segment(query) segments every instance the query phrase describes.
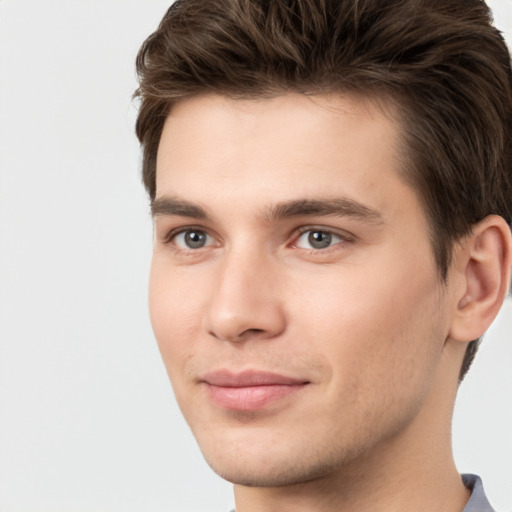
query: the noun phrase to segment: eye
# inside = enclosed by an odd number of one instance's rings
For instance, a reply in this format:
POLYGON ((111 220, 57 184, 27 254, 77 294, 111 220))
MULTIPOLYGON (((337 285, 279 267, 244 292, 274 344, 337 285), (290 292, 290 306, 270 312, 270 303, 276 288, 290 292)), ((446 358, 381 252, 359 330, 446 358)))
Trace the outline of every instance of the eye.
POLYGON ((324 249, 345 241, 341 236, 328 231, 316 229, 311 229, 304 232, 299 236, 295 245, 296 247, 306 249, 324 249))
POLYGON ((204 231, 197 229, 190 229, 183 231, 176 234, 172 237, 172 240, 177 247, 188 250, 191 249, 198 249, 212 245, 213 241, 212 237, 204 231))

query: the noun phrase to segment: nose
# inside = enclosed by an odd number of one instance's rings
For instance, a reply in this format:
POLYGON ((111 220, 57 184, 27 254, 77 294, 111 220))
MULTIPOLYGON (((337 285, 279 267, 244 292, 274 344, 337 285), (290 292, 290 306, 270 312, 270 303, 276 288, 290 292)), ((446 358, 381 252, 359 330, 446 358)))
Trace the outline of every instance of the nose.
POLYGON ((245 250, 237 252, 233 251, 222 260, 217 268, 218 272, 215 277, 213 289, 208 306, 207 314, 204 319, 207 332, 212 336, 220 340, 232 342, 239 342, 251 339, 267 339, 274 338, 283 333, 286 327, 286 317, 280 294, 280 279, 277 265, 264 255, 245 250))

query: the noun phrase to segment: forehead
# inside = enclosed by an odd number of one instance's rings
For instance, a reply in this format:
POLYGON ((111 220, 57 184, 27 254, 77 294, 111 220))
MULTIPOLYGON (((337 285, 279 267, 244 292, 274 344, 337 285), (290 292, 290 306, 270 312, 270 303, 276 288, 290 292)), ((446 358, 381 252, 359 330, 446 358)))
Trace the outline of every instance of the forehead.
POLYGON ((199 96, 180 101, 173 108, 165 123, 157 156, 157 196, 177 196, 202 204, 213 204, 215 198, 225 210, 230 205, 245 208, 257 203, 260 208, 263 200, 272 203, 302 198, 338 196, 350 197, 379 209, 390 203, 391 196, 407 185, 400 179, 399 136, 391 105, 354 95, 308 96, 290 93, 271 98, 240 100, 214 95, 199 96))
MULTIPOLYGON (((288 93, 272 97, 260 97, 252 99, 234 99, 216 94, 195 96, 181 100, 174 104, 165 122, 160 142, 160 150, 167 140, 176 136, 188 138, 202 144, 215 143, 215 136, 229 137, 232 142, 239 142, 242 137, 249 142, 247 135, 267 139, 280 135, 296 146, 307 139, 317 145, 323 140, 327 143, 336 138, 342 149, 344 132, 349 131, 355 136, 387 136, 391 144, 396 137, 397 127, 394 117, 394 104, 389 100, 353 94, 308 95, 295 93, 288 93), (209 131, 209 135, 204 140, 200 137, 209 131)), ((229 147, 217 147, 215 153, 219 154, 224 149, 234 150, 236 146, 229 147)), ((175 154, 179 155, 179 148, 175 147, 175 154)), ((159 158, 165 156, 159 151, 159 158)))

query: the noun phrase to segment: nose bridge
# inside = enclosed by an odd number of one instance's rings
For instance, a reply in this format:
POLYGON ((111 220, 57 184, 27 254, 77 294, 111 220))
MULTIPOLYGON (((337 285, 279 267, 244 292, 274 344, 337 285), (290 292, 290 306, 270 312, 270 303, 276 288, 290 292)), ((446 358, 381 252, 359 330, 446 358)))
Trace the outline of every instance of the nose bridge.
POLYGON ((267 255, 262 249, 247 244, 227 250, 217 269, 218 273, 215 277, 215 286, 210 301, 207 319, 207 329, 209 333, 220 339, 231 341, 239 341, 255 335, 266 338, 277 336, 284 328, 284 316, 273 277, 276 271, 276 263, 271 255, 267 255))

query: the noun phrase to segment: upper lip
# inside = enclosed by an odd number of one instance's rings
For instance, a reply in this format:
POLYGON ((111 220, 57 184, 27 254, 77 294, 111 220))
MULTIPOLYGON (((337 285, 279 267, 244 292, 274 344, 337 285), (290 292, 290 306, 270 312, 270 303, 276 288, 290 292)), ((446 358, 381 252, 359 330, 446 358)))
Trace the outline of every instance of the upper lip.
POLYGON ((265 371, 251 370, 247 370, 237 373, 232 372, 228 370, 218 370, 206 374, 201 380, 206 383, 214 386, 225 387, 246 387, 272 385, 299 385, 309 383, 304 379, 294 378, 279 374, 265 371))

